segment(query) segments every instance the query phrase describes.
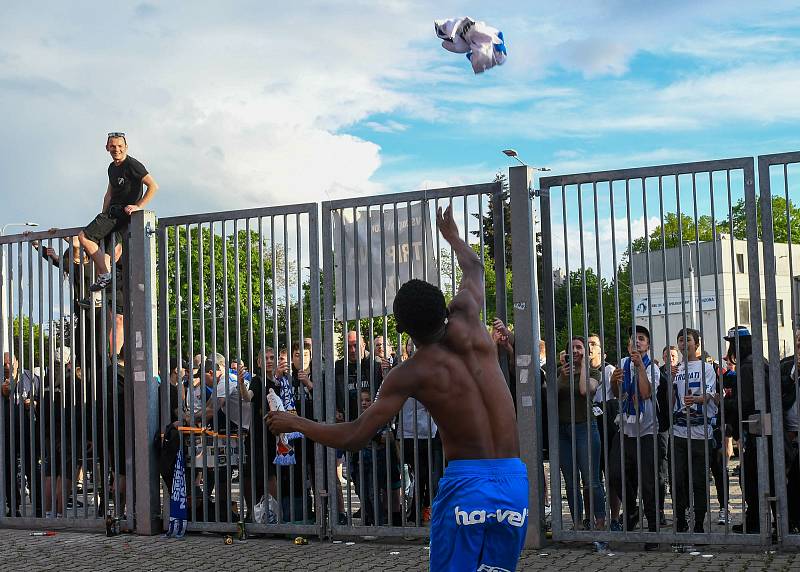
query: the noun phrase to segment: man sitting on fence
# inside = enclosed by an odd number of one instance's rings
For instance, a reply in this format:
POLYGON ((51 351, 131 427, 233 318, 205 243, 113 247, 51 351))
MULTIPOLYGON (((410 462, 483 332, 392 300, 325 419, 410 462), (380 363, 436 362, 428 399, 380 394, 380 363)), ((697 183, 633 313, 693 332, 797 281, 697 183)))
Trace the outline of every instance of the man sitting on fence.
POLYGON ((430 568, 436 570, 515 569, 524 542, 527 525, 528 488, 527 469, 519 458, 518 432, 513 402, 498 361, 495 346, 480 317, 484 299, 483 268, 477 255, 463 239, 448 207, 444 214, 439 210, 436 223, 442 236, 451 244, 463 273, 459 291, 448 306, 440 289, 422 280, 410 280, 401 287, 394 301, 394 311, 399 331, 406 332, 413 338, 417 351, 412 357, 390 371, 375 402, 355 421, 336 424, 321 424, 291 414, 271 412, 267 419, 272 433, 299 431, 326 446, 358 451, 397 414, 408 398, 415 397, 430 411, 439 428, 448 464, 433 506, 431 533, 430 568))
POLYGON ((121 253, 121 232, 128 224, 132 213, 143 208, 153 197, 159 187, 142 163, 127 155, 128 147, 124 133, 113 132, 108 134, 106 149, 112 157, 112 162, 108 168, 109 183, 104 198, 102 210, 88 226, 79 233, 78 237, 81 244, 95 263, 97 281, 89 287, 93 291, 101 291, 111 284, 110 257, 100 250, 100 244, 113 233, 117 233, 116 247, 114 254, 116 262, 121 253), (147 186, 147 191, 143 194, 143 186, 147 186))

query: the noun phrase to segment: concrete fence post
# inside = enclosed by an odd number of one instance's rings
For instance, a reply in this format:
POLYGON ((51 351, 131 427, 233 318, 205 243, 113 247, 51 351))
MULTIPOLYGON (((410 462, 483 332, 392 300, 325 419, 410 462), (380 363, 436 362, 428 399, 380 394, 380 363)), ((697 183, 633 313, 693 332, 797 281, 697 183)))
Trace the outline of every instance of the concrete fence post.
POLYGON ((159 383, 157 358, 158 352, 156 319, 157 303, 156 270, 156 215, 151 211, 137 211, 132 215, 129 230, 128 253, 128 303, 126 309, 125 345, 126 349, 127 376, 126 383, 132 386, 132 408, 126 405, 133 418, 134 504, 137 534, 146 535, 160 534, 162 527, 158 462, 154 440, 159 430, 159 383))

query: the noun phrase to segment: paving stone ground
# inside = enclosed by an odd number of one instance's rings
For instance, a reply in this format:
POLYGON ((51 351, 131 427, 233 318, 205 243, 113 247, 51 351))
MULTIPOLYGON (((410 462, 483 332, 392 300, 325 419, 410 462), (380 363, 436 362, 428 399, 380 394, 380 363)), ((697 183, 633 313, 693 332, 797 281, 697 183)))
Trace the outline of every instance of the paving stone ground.
MULTIPOLYGON (((101 533, 59 532, 53 537, 31 537, 29 530, 0 530, 0 570, 46 571, 184 571, 258 570, 281 571, 367 571, 371 572, 427 570, 428 551, 423 541, 365 541, 359 538, 335 543, 311 539, 308 546, 295 546, 291 539, 252 539, 227 546, 219 534, 193 534, 181 541, 131 535, 109 538, 101 533)), ((591 572, 597 570, 651 570, 661 572, 700 570, 732 572, 743 570, 800 570, 800 553, 793 551, 744 550, 740 547, 707 546, 702 548, 700 554, 674 553, 667 549, 657 552, 637 552, 641 546, 615 547, 610 555, 599 555, 582 545, 552 545, 542 550, 527 550, 523 553, 518 570, 543 570, 591 572)))

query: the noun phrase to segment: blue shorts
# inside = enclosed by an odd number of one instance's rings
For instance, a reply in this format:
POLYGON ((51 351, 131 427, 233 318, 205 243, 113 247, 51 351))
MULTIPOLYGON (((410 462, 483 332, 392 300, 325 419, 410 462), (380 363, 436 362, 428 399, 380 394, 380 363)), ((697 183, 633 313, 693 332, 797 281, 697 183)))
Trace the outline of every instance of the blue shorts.
POLYGON ((430 539, 430 570, 434 572, 445 571, 514 571, 525 540, 528 521, 528 482, 526 466, 519 458, 502 459, 458 460, 449 462, 441 479, 436 497, 433 503, 430 539))

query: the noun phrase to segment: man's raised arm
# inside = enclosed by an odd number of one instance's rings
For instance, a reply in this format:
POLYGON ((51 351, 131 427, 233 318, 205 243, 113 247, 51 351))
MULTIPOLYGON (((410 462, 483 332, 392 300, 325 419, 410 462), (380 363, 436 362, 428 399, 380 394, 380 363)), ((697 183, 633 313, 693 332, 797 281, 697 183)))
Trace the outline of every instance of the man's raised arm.
POLYGON ((482 308, 485 294, 483 281, 484 275, 484 268, 478 256, 474 251, 461 237, 457 226, 452 215, 452 205, 443 212, 440 206, 437 210, 437 226, 442 235, 451 246, 457 258, 459 266, 462 271, 462 278, 459 288, 459 293, 466 291, 471 295, 478 307, 482 308))

